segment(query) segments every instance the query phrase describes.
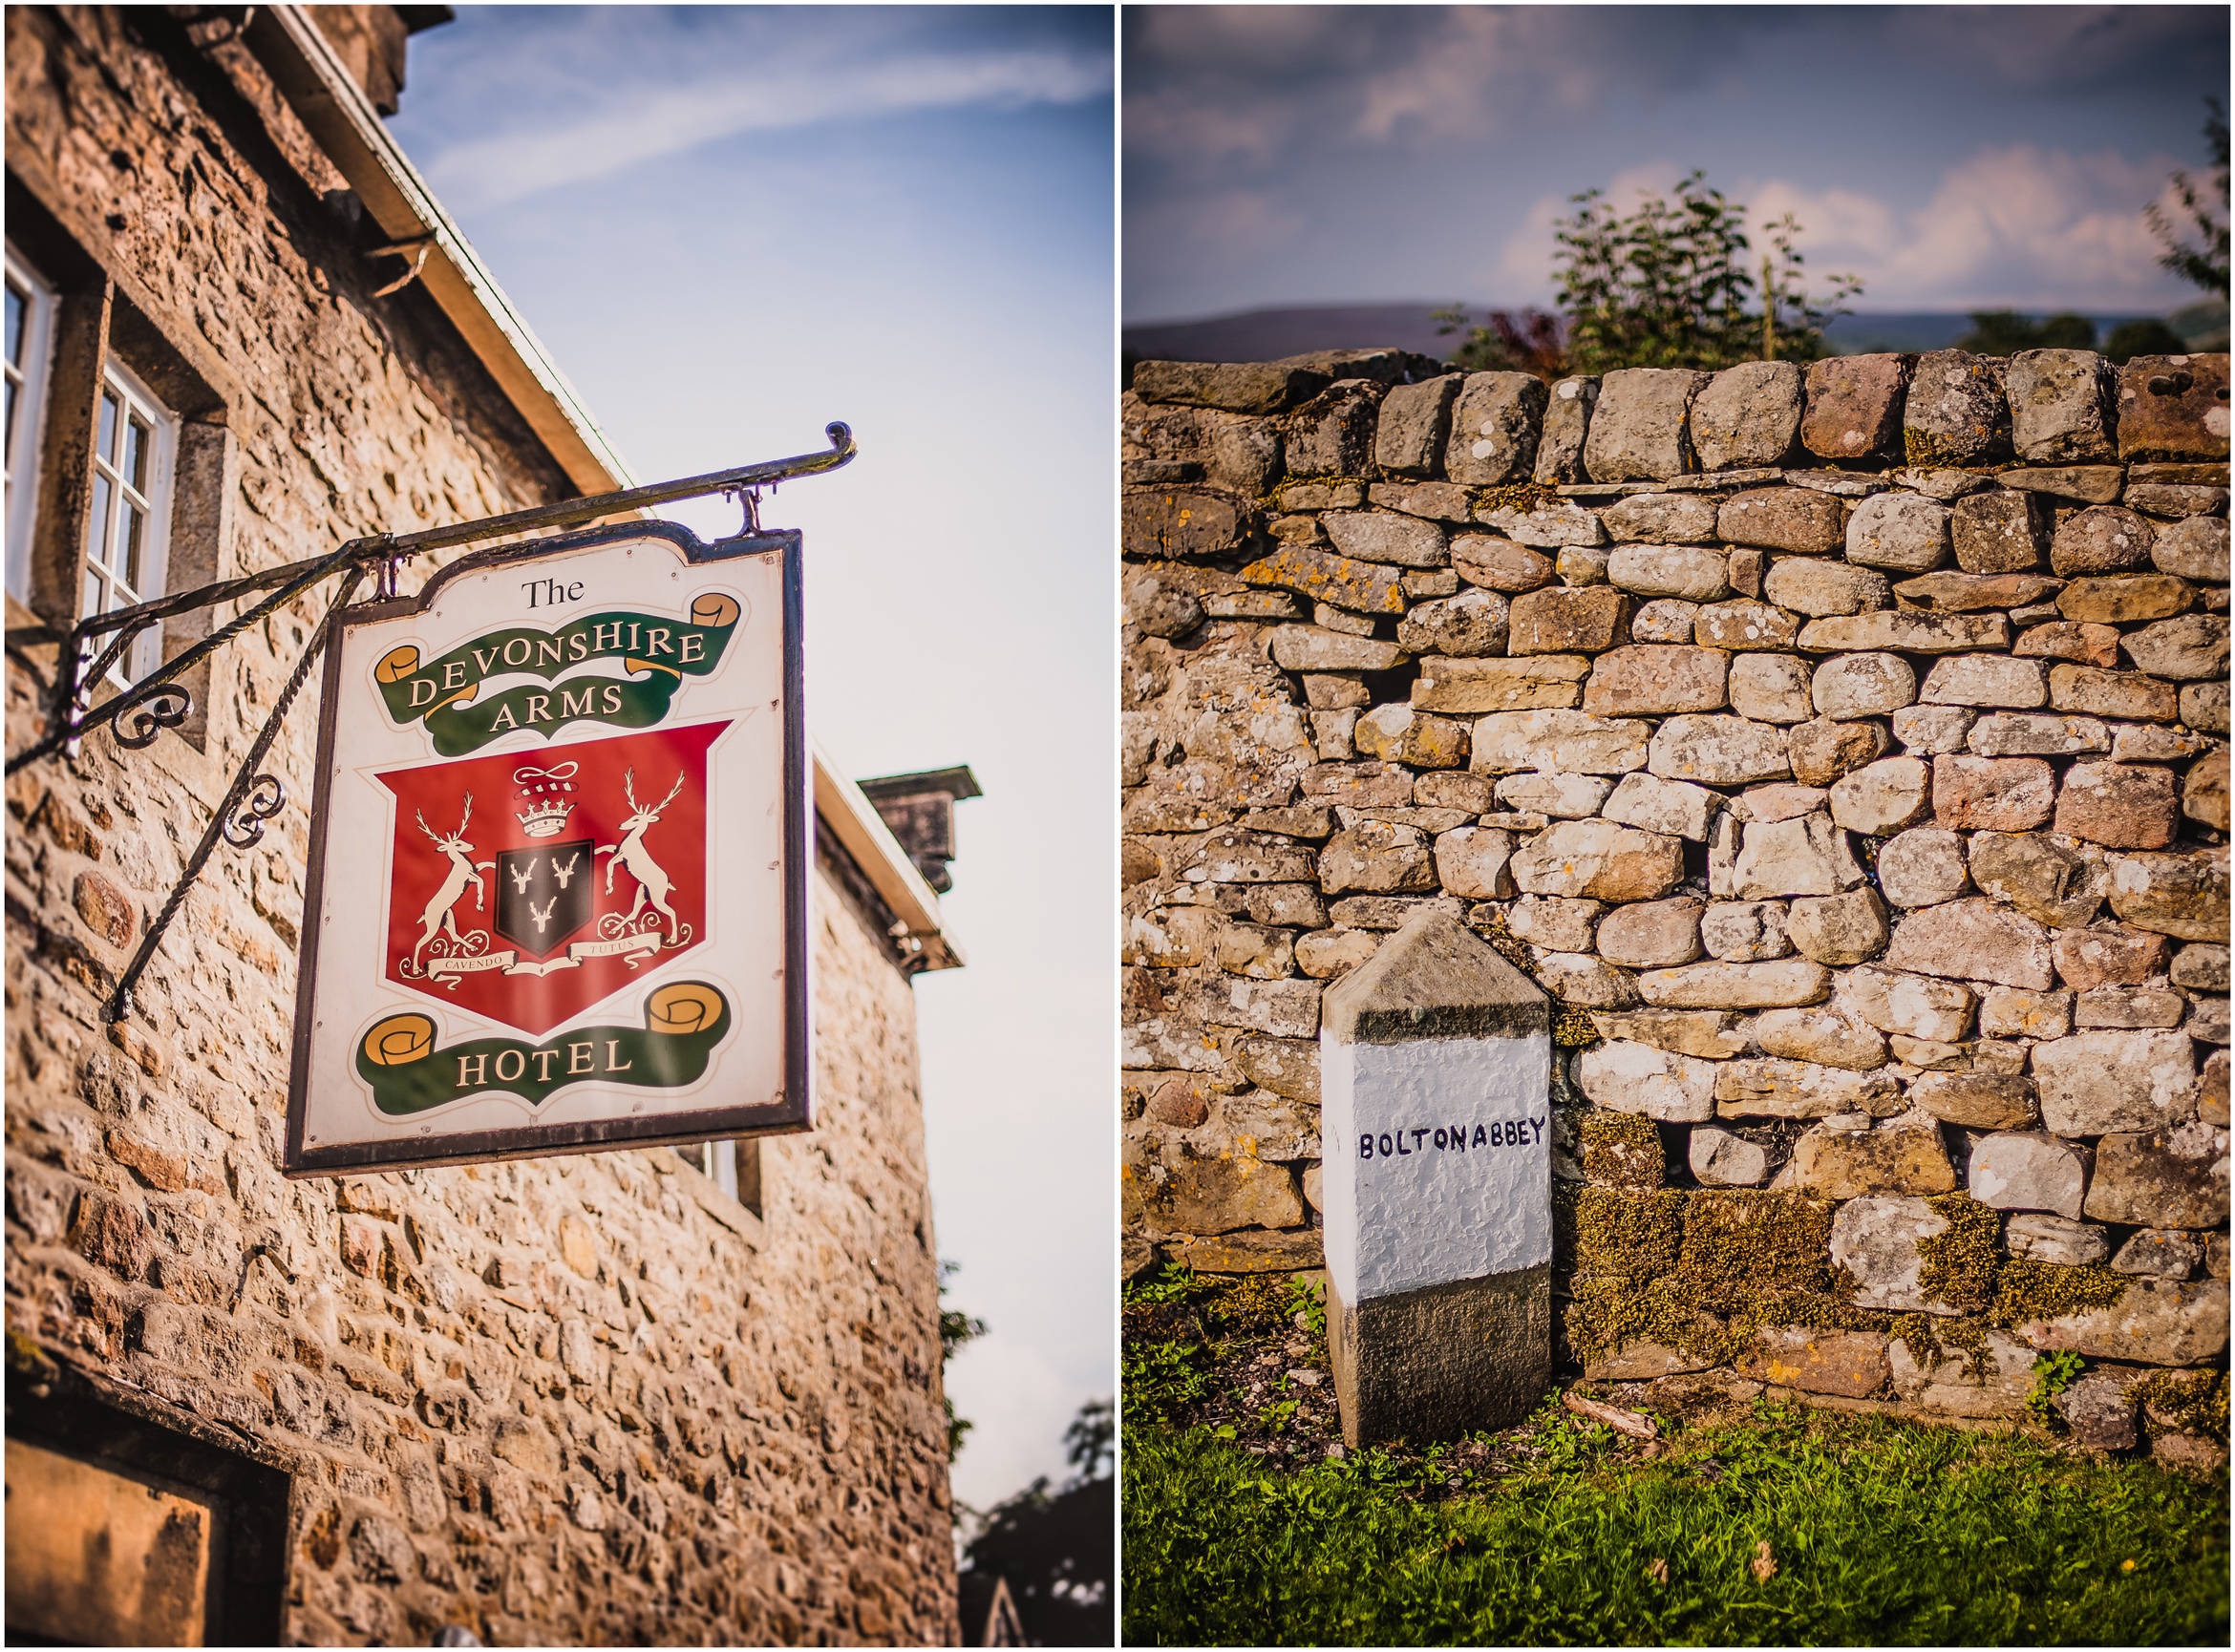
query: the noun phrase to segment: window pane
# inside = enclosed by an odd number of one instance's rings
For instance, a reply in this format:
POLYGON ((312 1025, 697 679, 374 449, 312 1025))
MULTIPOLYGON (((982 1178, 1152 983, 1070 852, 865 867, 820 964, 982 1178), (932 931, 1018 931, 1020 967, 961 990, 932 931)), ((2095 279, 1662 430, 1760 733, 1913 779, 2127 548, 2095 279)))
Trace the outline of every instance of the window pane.
POLYGON ((106 564, 110 562, 110 548, 108 537, 112 485, 107 476, 96 473, 94 485, 88 541, 88 559, 92 561, 106 564))
POLYGON ((116 429, 118 412, 118 402, 115 392, 103 390, 99 413, 97 452, 100 457, 114 464, 116 429))
POLYGON ((26 294, 11 281, 6 286, 5 346, 7 362, 20 369, 25 365, 22 351, 25 329, 26 294))
POLYGON ((89 566, 84 576, 84 586, 81 604, 81 614, 89 616, 102 611, 101 586, 98 574, 89 566))
POLYGON ((11 376, 6 381, 4 418, 0 418, 0 423, 4 423, 5 434, 4 440, 7 458, 11 470, 14 432, 14 417, 17 385, 11 376))
POLYGON ((123 582, 130 586, 135 601, 142 585, 141 564, 143 550, 145 513, 128 502, 122 505, 123 518, 120 536, 123 551, 121 559, 123 582))
POLYGON ((152 433, 144 422, 135 416, 128 418, 125 433, 125 449, 123 460, 119 467, 132 488, 144 496, 147 486, 147 455, 152 433))

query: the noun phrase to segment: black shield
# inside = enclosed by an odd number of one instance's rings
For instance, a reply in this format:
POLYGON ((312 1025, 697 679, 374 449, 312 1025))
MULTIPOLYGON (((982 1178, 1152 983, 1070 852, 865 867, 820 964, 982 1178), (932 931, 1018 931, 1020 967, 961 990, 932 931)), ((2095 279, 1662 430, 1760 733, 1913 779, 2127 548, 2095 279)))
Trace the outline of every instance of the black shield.
POLYGON ((560 949, 566 941, 590 921, 594 912, 594 841, 587 838, 500 852, 496 862, 498 894, 495 926, 498 935, 523 953, 539 959, 560 949))

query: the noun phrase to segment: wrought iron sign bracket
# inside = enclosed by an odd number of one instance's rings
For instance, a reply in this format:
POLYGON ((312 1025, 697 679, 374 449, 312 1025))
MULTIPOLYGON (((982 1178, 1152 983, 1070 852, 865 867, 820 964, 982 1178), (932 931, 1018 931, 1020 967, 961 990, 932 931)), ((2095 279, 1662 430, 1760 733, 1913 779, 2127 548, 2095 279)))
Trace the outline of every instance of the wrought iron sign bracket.
POLYGON ((758 532, 758 490, 793 477, 827 473, 848 463, 859 452, 847 424, 826 425, 827 450, 400 535, 382 534, 354 540, 321 557, 82 619, 70 627, 26 627, 8 634, 9 652, 56 645, 54 678, 45 734, 5 764, 6 774, 59 754, 74 757, 86 735, 106 727, 119 748, 140 751, 191 716, 194 700, 179 679, 250 627, 338 575, 341 582, 185 865, 102 1010, 105 1021, 118 1022, 133 1009, 135 988, 221 838, 237 849, 252 848, 287 801, 285 785, 262 767, 313 666, 333 636, 340 615, 369 577, 378 598, 394 598, 400 569, 416 556, 473 542, 569 527, 687 498, 723 494, 744 504, 743 537, 758 532), (259 599, 180 654, 96 706, 90 701, 99 686, 142 634, 164 620, 253 598, 259 599))

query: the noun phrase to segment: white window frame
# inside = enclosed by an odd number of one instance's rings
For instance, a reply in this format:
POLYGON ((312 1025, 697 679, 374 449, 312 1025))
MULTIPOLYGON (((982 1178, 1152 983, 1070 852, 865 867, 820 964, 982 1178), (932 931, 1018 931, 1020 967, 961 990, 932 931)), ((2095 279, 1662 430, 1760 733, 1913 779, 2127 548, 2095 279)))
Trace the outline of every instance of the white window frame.
MULTIPOLYGON (((101 394, 96 400, 96 448, 78 604, 80 617, 153 600, 165 592, 179 420, 128 368, 112 356, 104 362, 101 394), (118 533, 126 504, 145 514, 138 585, 131 583, 119 562, 118 533), (120 468, 127 428, 137 421, 150 432, 144 489, 135 488, 120 468), (104 452, 99 417, 108 396, 117 397, 119 411, 104 452)), ((151 626, 111 669, 107 680, 121 688, 145 676, 161 664, 161 625, 151 626)), ((110 638, 90 639, 89 653, 96 656, 110 638)))
POLYGON ((31 601, 31 543, 35 520, 46 395, 51 374, 57 293, 9 244, 5 249, 6 284, 23 296, 26 310, 19 348, 21 358, 4 363, 9 397, 5 449, 5 589, 27 607, 31 601))

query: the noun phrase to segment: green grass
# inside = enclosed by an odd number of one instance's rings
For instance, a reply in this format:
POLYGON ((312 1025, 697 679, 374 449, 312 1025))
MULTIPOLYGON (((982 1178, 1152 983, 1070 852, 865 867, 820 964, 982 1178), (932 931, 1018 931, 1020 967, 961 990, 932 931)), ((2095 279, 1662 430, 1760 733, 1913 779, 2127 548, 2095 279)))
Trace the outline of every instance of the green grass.
POLYGON ((1494 1475, 1454 1472, 1444 1453, 1360 1452, 1297 1469, 1279 1469, 1203 1430, 1129 1427, 1123 1451, 1124 1639, 1131 1644, 2228 1643, 2228 1478, 2188 1479, 2143 1462, 2091 1462, 2039 1438, 1974 1433, 1759 1403, 1725 1425, 1673 1428, 1652 1457, 1548 1408, 1530 1421, 1524 1457, 1494 1475), (1764 1580, 1754 1574, 1763 1542, 1777 1569, 1764 1580))

